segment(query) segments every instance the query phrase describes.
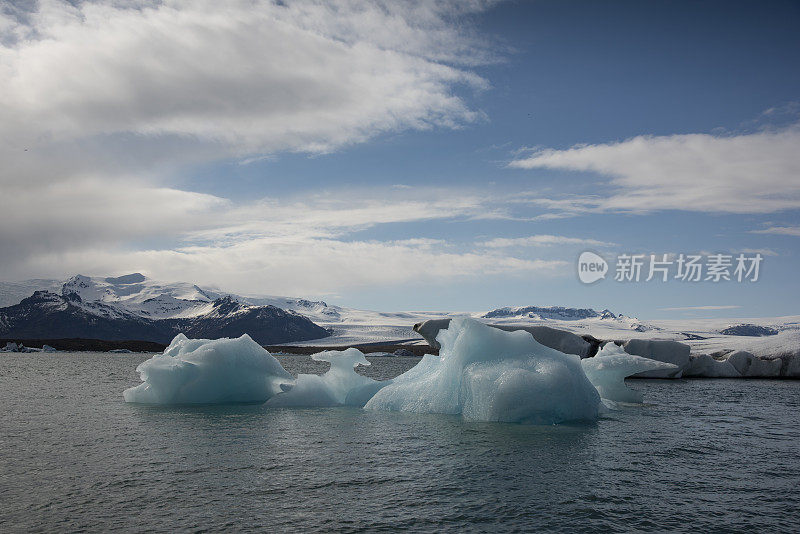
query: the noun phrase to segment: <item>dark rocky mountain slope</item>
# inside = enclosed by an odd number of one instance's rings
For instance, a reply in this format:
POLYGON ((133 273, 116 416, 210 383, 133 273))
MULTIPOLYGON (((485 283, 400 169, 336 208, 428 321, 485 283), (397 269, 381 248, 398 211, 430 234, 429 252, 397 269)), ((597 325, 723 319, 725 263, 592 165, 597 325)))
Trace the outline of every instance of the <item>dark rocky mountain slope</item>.
POLYGON ((197 316, 181 318, 153 319, 136 315, 98 301, 84 302, 77 293, 69 293, 63 296, 47 291, 36 291, 32 296, 24 299, 18 304, 0 309, 0 337, 25 339, 82 338, 109 340, 135 340, 167 343, 181 331, 191 338, 204 338, 237 337, 245 333, 261 344, 274 344, 310 340, 328 336, 329 332, 304 316, 272 306, 255 306, 241 304, 229 296, 214 300, 210 312, 197 316))

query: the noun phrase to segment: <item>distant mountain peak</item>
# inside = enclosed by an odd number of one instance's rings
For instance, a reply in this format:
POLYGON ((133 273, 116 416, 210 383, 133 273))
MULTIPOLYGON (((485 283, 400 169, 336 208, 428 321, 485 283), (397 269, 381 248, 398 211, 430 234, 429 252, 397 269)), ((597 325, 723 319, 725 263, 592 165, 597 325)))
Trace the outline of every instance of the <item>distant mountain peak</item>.
POLYGON ((245 307, 231 295, 226 295, 213 301, 213 307, 216 312, 221 315, 228 315, 240 311, 245 307))
POLYGON ((572 308, 557 306, 524 306, 522 307, 504 307, 493 310, 483 315, 483 318, 510 318, 572 320, 579 320, 592 318, 609 319, 616 319, 617 317, 614 313, 607 309, 599 312, 593 309, 585 308, 572 308))
POLYGON ((82 298, 81 297, 78 293, 74 292, 71 292, 67 293, 62 295, 62 296, 65 300, 78 303, 82 302, 82 298))
POLYGON ((48 302, 55 303, 61 303, 61 297, 57 294, 47 290, 36 290, 31 296, 26 298, 21 301, 21 303, 31 304, 38 303, 44 303, 48 302))
POLYGON ((192 301, 185 301, 188 305, 197 306, 205 312, 182 316, 178 313, 168 313, 183 310, 181 300, 169 295, 160 295, 143 301, 146 307, 134 309, 125 306, 124 294, 106 293, 106 289, 94 279, 86 277, 72 277, 63 287, 63 296, 48 290, 38 290, 17 304, 0 308, 0 336, 32 339, 78 337, 93 339, 167 342, 180 332, 194 338, 238 337, 246 333, 259 343, 270 344, 316 339, 329 336, 330 332, 304 316, 269 305, 260 306, 242 304, 230 295, 216 299, 213 303, 192 301), (81 291, 90 295, 112 296, 116 300, 106 301, 102 299, 90 300, 83 298, 81 291), (148 306, 165 312, 154 317, 144 312, 148 306), (179 307, 174 311, 168 307, 176 303, 179 307))

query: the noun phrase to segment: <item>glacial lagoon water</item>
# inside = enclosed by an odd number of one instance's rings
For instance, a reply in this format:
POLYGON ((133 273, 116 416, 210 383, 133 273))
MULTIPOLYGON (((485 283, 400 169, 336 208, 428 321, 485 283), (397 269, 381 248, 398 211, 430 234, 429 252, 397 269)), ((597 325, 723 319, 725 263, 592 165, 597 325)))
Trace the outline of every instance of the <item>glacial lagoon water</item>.
MULTIPOLYGON (((800 381, 732 380, 631 380, 649 404, 617 411, 590 425, 529 426, 497 423, 468 423, 455 416, 370 412, 349 408, 271 408, 261 405, 151 407, 124 403, 121 390, 140 382, 135 367, 151 355, 90 353, 0 354, 0 531, 280 531, 567 531, 572 532, 639 531, 800 531, 800 381)), ((369 358, 373 364, 358 371, 375 379, 392 378, 416 364, 417 358, 369 358)), ((277 356, 291 374, 324 372, 329 364, 301 356, 277 356)))

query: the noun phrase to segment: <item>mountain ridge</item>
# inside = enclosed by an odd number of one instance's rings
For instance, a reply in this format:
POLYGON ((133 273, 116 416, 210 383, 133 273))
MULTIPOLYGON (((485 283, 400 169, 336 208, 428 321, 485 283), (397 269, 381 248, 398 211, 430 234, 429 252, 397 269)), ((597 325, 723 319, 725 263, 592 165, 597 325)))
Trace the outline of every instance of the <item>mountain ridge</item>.
POLYGON ((23 338, 74 338, 78 337, 111 340, 136 340, 168 343, 178 332, 197 338, 237 337, 246 333, 260 344, 274 344, 323 338, 330 335, 329 331, 299 314, 270 305, 256 306, 240 303, 230 296, 221 297, 205 305, 207 312, 187 317, 153 318, 136 314, 122 307, 108 304, 100 299, 88 301, 66 284, 62 296, 47 290, 37 291, 17 304, 0 309, 0 336, 23 338))
POLYGON ((524 306, 520 307, 503 307, 492 310, 481 316, 488 319, 495 318, 509 318, 516 317, 565 320, 572 320, 593 318, 610 319, 615 319, 619 316, 607 309, 599 311, 589 308, 574 308, 558 306, 524 306))

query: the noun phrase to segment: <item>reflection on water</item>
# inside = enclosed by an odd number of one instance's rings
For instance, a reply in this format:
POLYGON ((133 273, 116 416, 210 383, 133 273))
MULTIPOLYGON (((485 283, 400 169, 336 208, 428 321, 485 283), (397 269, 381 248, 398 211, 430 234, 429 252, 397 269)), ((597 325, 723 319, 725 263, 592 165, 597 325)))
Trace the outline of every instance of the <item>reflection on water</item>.
MULTIPOLYGON (((139 382, 134 368, 146 355, 72 354, 0 354, 0 438, 1 530, 200 530, 261 531, 265 530, 346 531, 407 528, 413 530, 536 530, 587 531, 632 529, 700 531, 723 528, 797 532, 800 477, 800 420, 795 416, 800 403, 800 382, 784 381, 687 380, 633 382, 653 404, 620 411, 592 425, 528 426, 464 422, 453 416, 365 412, 355 409, 270 409, 262 405, 150 407, 124 404, 120 391, 139 382)), ((374 358, 372 366, 359 370, 379 380, 393 377, 417 362, 412 358, 374 358)), ((324 372, 327 365, 299 356, 278 357, 290 373, 324 372)))

